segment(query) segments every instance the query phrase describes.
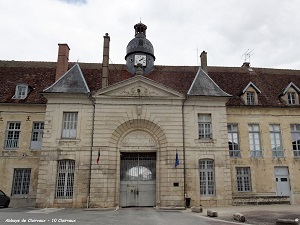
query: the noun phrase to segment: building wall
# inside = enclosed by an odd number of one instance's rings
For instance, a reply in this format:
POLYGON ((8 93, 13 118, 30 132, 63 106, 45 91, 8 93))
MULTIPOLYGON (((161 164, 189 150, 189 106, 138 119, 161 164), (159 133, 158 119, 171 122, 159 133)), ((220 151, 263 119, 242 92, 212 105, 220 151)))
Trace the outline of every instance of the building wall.
MULTIPOLYGON (((182 134, 181 99, 171 101, 162 99, 155 100, 146 97, 142 100, 137 98, 133 99, 104 98, 96 100, 95 123, 94 146, 100 147, 101 151, 101 159, 98 166, 93 160, 92 170, 91 191, 91 207, 113 207, 119 205, 120 181, 120 154, 123 152, 156 152, 157 157, 156 162, 156 206, 184 206, 183 181, 183 169, 182 165, 174 169, 176 149, 178 149, 180 158, 182 159, 182 134), (147 134, 154 140, 154 145, 145 144, 142 140, 132 140, 128 143, 127 138, 139 131, 140 135, 147 134), (178 187, 172 186, 175 182, 179 183, 178 187)), ((98 152, 94 150, 94 158, 98 152)))
POLYGON ((175 97, 171 100, 166 97, 159 98, 146 97, 142 98, 125 98, 106 96, 95 97, 95 113, 93 109, 93 102, 86 96, 60 95, 59 98, 55 96, 48 96, 48 106, 38 105, 1 105, 0 136, 1 149, 0 166, 3 172, 0 187, 5 192, 10 194, 12 190, 14 168, 31 168, 29 195, 23 196, 12 196, 11 206, 32 206, 36 203, 37 207, 86 207, 89 202, 89 207, 101 207, 108 208, 118 206, 120 195, 120 153, 125 152, 157 152, 156 199, 157 207, 184 206, 185 195, 191 198, 191 206, 216 206, 231 205, 233 200, 240 198, 260 198, 265 199, 276 196, 276 184, 274 172, 274 167, 288 167, 291 190, 290 200, 292 204, 300 204, 299 158, 294 158, 293 151, 290 124, 299 124, 300 116, 296 108, 265 108, 256 106, 235 108, 224 106, 228 98, 189 97, 182 108, 183 98, 175 97), (67 159, 75 160, 74 194, 72 199, 56 199, 55 195, 57 172, 57 161, 67 159), (215 173, 215 195, 210 197, 201 196, 200 192, 199 159, 214 159, 215 173), (20 144, 18 150, 8 150, 4 149, 7 121, 21 121, 20 144), (63 112, 78 112, 77 138, 70 140, 61 138, 63 112), (248 124, 259 124, 263 154, 262 158, 250 158, 248 124), (227 124, 238 124, 241 158, 229 158, 227 132, 227 124), (269 124, 280 124, 284 153, 284 157, 276 158, 272 156, 269 124), (43 144, 43 150, 30 150, 30 142, 32 130, 32 124, 36 121, 45 121, 43 144), (212 115, 212 139, 203 141, 198 138, 198 115, 203 113, 212 115), (250 167, 251 173, 251 192, 237 192, 236 167, 250 167), (184 172, 183 125, 185 134, 185 153, 186 165, 185 176, 186 188, 184 188, 184 172), (141 136, 154 141, 150 145, 141 140, 133 140, 137 133, 141 136), (178 150, 180 165, 174 168, 176 150, 178 150), (99 165, 96 163, 98 148, 101 154, 99 165), (89 177, 91 181, 90 197, 88 200, 88 191, 89 177), (89 174, 91 160, 91 178, 89 174), (183 122, 182 109, 185 116, 183 122), (93 128, 93 115, 95 115, 93 128), (178 186, 173 185, 178 182, 178 186))
POLYGON ((228 98, 206 97, 196 97, 188 99, 188 100, 184 109, 185 113, 185 129, 186 151, 186 172, 187 196, 191 198, 191 206, 219 206, 230 205, 232 201, 231 186, 230 162, 229 160, 227 136, 227 117, 225 104, 228 98), (214 160, 215 171, 215 195, 211 196, 201 196, 200 193, 199 159, 210 159, 214 160), (212 139, 208 140, 200 140, 198 134, 198 114, 211 114, 212 122, 212 139))
POLYGON ((290 200, 292 204, 299 204, 300 200, 300 183, 299 179, 300 171, 300 159, 294 157, 293 152, 290 124, 299 124, 300 119, 299 110, 296 108, 267 108, 252 106, 254 107, 240 108, 227 108, 228 118, 228 123, 238 124, 239 130, 239 137, 241 153, 241 158, 231 158, 231 172, 233 197, 266 196, 276 196, 276 184, 274 172, 274 167, 288 167, 291 190, 291 195, 290 200), (250 154, 248 124, 252 123, 259 124, 260 128, 261 141, 263 156, 260 158, 251 158, 250 154), (271 143, 269 127, 270 124, 279 124, 281 128, 282 141, 284 152, 284 157, 276 158, 272 157, 271 143), (251 173, 251 178, 252 192, 237 192, 236 167, 250 167, 251 173))
POLYGON ((43 145, 43 149, 41 153, 41 158, 39 166, 39 173, 38 188, 36 206, 39 207, 85 207, 87 200, 90 157, 92 126, 92 121, 93 107, 92 103, 87 96, 75 95, 64 95, 59 98, 53 97, 48 99, 45 118, 45 125, 43 145), (72 199, 56 199, 55 196, 57 173, 57 168, 58 160, 75 160, 74 194, 72 199), (62 132, 63 115, 64 112, 78 112, 77 139, 61 139, 62 132))
POLYGON ((33 122, 43 122, 45 115, 45 105, 24 105, 20 104, 18 105, 2 104, 0 107, 0 141, 1 145, 0 152, 0 167, 2 172, 1 175, 0 189, 4 191, 7 194, 11 196, 15 169, 31 169, 30 178, 29 195, 12 195, 11 198, 11 202, 10 206, 34 206, 35 204, 37 190, 38 176, 38 168, 40 157, 40 150, 30 150, 30 144, 33 122), (8 122, 20 122, 21 124, 20 130, 19 147, 15 149, 6 149, 5 146, 6 131, 8 122))

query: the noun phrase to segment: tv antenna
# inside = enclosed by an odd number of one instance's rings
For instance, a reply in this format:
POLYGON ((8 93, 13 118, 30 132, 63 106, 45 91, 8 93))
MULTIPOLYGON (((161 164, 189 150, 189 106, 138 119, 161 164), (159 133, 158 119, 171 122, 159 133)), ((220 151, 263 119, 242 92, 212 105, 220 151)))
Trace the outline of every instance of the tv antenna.
POLYGON ((255 53, 253 51, 255 50, 253 49, 250 51, 249 49, 241 56, 244 57, 244 62, 249 62, 250 64, 250 60, 251 56, 255 53))

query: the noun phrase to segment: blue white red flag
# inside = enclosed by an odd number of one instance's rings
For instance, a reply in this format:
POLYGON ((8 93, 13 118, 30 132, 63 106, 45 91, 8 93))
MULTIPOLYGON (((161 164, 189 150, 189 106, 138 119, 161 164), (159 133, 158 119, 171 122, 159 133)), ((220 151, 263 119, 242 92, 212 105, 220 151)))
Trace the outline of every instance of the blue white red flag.
POLYGON ((98 156, 96 161, 98 165, 100 158, 100 147, 98 150, 98 156))

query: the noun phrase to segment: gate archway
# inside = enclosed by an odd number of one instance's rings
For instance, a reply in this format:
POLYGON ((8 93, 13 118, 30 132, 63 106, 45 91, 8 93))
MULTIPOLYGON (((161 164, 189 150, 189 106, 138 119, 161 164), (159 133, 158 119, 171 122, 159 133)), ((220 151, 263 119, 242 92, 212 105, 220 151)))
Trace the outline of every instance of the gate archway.
POLYGON ((119 180, 117 181, 116 194, 116 205, 125 206, 155 206, 159 202, 160 196, 159 177, 160 179, 160 160, 162 160, 162 153, 166 151, 167 147, 167 142, 166 137, 162 129, 156 124, 147 120, 138 119, 125 122, 118 127, 113 134, 110 140, 110 146, 115 147, 117 155, 117 168, 119 180))

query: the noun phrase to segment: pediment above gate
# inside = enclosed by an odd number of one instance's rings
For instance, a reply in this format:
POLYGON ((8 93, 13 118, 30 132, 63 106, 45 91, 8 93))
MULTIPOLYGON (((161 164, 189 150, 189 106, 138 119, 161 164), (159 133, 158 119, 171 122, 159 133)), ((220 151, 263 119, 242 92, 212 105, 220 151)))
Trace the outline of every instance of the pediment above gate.
POLYGON ((94 95, 94 97, 99 97, 103 96, 112 97, 142 97, 163 98, 172 98, 183 99, 185 95, 173 89, 162 84, 147 78, 143 76, 136 76, 127 80, 120 82, 98 91, 94 95))
POLYGON ((123 147, 154 147, 156 146, 156 142, 154 140, 148 133, 141 131, 135 131, 130 133, 123 139, 122 144, 123 147))

